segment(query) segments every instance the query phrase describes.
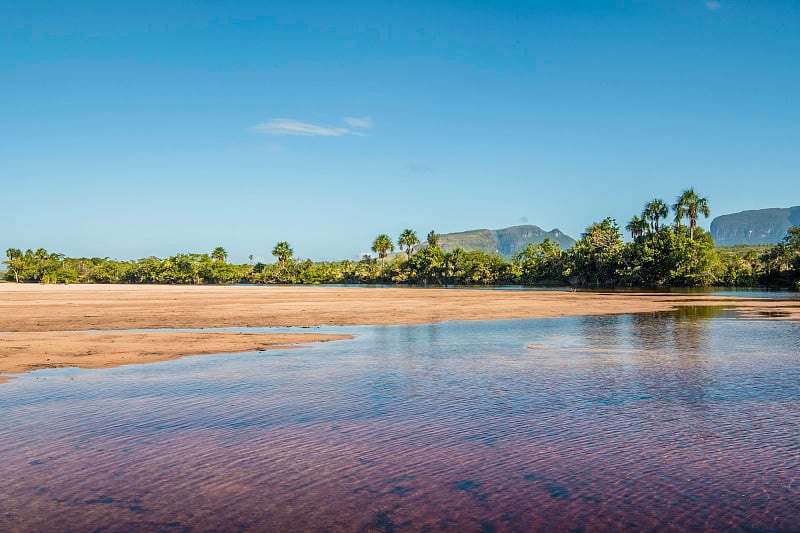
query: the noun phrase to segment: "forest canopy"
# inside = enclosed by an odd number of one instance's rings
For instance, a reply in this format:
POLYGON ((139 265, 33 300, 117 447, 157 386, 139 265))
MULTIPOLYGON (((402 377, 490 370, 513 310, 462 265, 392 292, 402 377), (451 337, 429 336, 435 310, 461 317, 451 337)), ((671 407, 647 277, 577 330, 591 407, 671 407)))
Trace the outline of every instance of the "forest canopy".
POLYGON ((800 227, 791 227, 784 241, 772 247, 752 247, 716 248, 710 234, 697 226, 697 217, 710 214, 708 199, 698 196, 693 189, 686 189, 671 206, 661 199, 648 200, 640 214, 634 215, 625 227, 631 239, 626 242, 618 222, 610 218, 589 225, 574 246, 566 250, 549 238, 520 250, 507 260, 496 254, 458 248, 447 253, 440 248, 438 235, 432 230, 422 243, 414 230, 405 228, 395 242, 385 233, 378 234, 371 247, 378 257, 366 256, 357 261, 316 261, 297 259, 289 242, 277 242, 272 250, 276 263, 250 262, 246 264, 229 264, 227 251, 221 245, 208 253, 182 253, 165 258, 148 257, 133 261, 122 261, 106 258, 72 258, 42 249, 21 251, 15 248, 6 250, 5 281, 46 283, 259 284, 309 284, 332 283, 359 284, 479 285, 614 287, 770 286, 800 289, 800 227), (673 215, 672 224, 667 221, 671 211, 673 215))

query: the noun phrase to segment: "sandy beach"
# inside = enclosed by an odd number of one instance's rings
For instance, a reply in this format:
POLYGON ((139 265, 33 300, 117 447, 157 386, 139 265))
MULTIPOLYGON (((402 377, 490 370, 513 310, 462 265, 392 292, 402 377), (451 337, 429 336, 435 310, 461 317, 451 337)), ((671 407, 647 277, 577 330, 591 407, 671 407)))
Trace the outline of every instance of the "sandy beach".
POLYGON ((127 331, 166 328, 199 328, 293 326, 414 324, 453 320, 482 320, 669 311, 681 306, 723 306, 742 310, 747 315, 800 319, 800 301, 725 297, 701 294, 539 291, 341 287, 251 286, 49 285, 1 283, 0 296, 0 374, 14 374, 42 368, 72 366, 96 368, 166 360, 189 355, 263 350, 303 343, 345 339, 348 335, 266 333, 127 331))

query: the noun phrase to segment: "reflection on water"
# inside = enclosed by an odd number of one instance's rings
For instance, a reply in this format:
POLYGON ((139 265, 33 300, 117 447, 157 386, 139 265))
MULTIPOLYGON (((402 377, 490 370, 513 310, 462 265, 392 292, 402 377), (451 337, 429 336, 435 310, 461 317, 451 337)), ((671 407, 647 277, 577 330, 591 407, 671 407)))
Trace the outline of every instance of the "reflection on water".
POLYGON ((164 363, 103 370, 46 370, 0 385, 3 425, 0 431, 0 531, 362 530, 366 531, 439 530, 493 531, 662 529, 791 531, 800 525, 800 324, 789 320, 742 320, 724 309, 691 309, 676 313, 489 322, 461 322, 414 326, 338 328, 358 334, 356 340, 322 344, 308 349, 188 358, 164 363))

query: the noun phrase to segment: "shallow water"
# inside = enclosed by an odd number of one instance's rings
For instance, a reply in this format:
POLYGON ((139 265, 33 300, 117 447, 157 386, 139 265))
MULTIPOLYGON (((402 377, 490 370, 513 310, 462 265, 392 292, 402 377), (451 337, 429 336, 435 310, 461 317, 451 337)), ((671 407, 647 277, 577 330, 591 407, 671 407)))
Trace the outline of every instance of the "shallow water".
POLYGON ((99 370, 43 370, 0 385, 0 436, 0 531, 363 530, 367 531, 704 530, 798 531, 800 522, 800 323, 783 320, 746 320, 725 309, 688 308, 677 313, 380 327, 322 328, 318 331, 353 332, 358 338, 291 350, 194 357, 164 363, 99 370))

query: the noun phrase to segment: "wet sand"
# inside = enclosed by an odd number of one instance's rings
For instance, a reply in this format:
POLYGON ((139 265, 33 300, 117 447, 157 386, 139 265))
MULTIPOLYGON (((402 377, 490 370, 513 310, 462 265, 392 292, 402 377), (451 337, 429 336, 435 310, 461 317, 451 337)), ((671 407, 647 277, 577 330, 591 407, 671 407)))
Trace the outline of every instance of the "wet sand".
POLYGON ((350 338, 350 335, 298 334, 267 334, 232 332, 96 332, 12 332, 0 334, 0 373, 20 373, 45 368, 71 367, 94 368, 104 368, 129 364, 141 364, 168 360, 188 355, 261 351, 286 347, 300 343, 320 342, 350 338))
POLYGON ((347 335, 197 332, 193 333, 141 332, 119 331, 133 329, 414 324, 453 320, 483 320, 670 311, 682 306, 724 306, 739 309, 750 315, 800 319, 800 301, 722 297, 702 294, 536 291, 339 287, 243 286, 37 285, 2 283, 0 287, 0 333, 0 373, 17 373, 45 367, 79 366, 93 368, 159 361, 187 355, 252 351, 290 344, 340 339, 347 335))

